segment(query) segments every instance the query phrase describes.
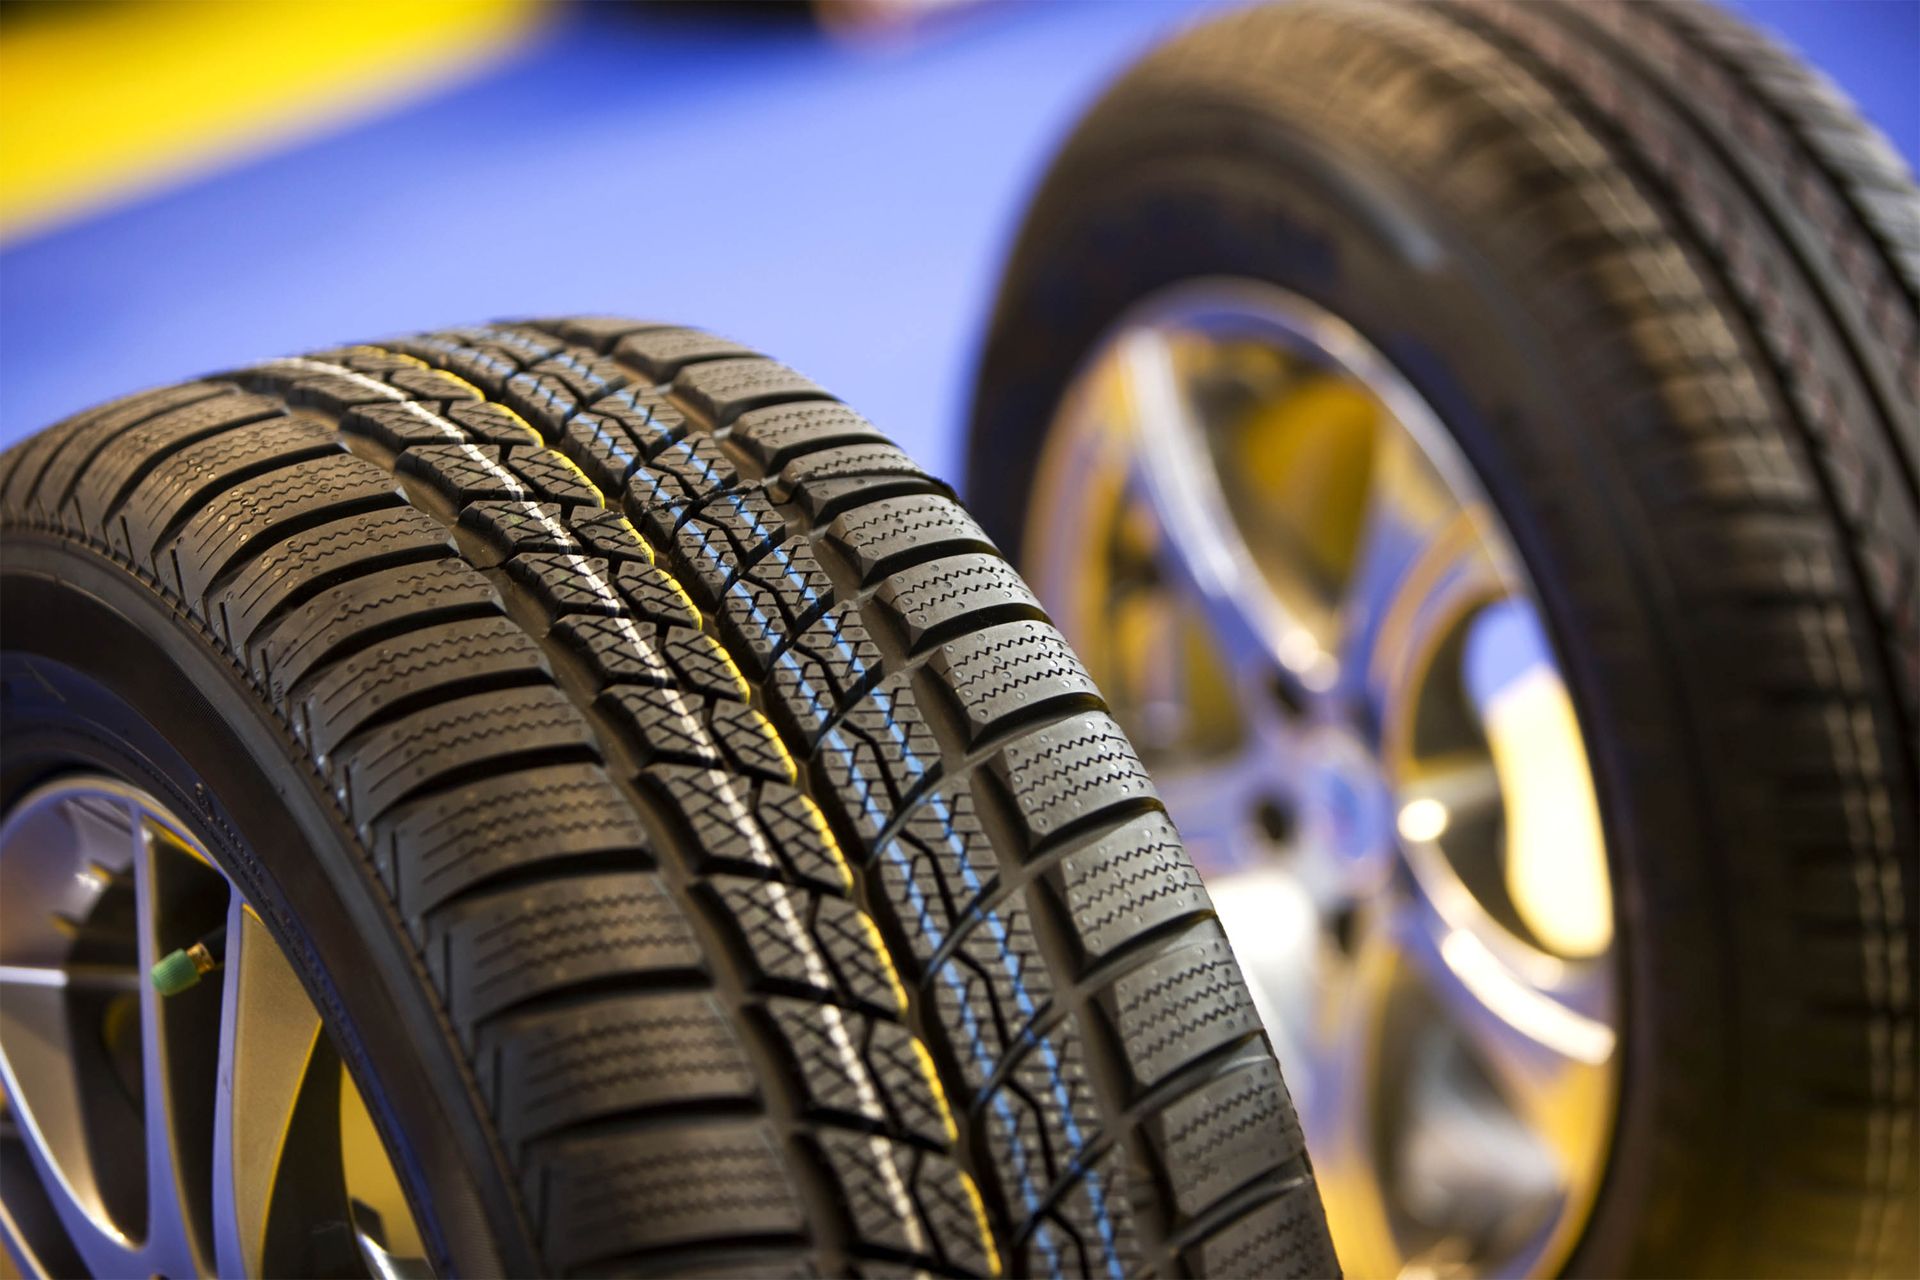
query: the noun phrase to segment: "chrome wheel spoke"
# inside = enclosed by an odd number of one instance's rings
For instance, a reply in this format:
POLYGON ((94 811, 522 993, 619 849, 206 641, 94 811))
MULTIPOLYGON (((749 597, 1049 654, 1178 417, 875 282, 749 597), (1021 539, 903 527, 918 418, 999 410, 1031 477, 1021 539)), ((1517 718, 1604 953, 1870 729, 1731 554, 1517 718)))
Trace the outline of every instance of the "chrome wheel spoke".
POLYGON ((1284 681, 1295 701, 1303 704, 1332 685, 1337 675, 1335 657, 1324 649, 1318 637, 1275 596, 1227 510, 1227 503, 1208 456, 1203 432, 1182 386, 1173 351, 1161 335, 1143 329, 1124 338, 1115 368, 1124 388, 1133 453, 1133 484, 1147 499, 1161 527, 1164 565, 1202 610, 1224 655, 1237 671, 1284 681))
POLYGON ((1429 841, 1465 820, 1499 815, 1503 806, 1501 780, 1492 760, 1482 753, 1463 752, 1418 764, 1411 774, 1399 781, 1396 797, 1399 830, 1403 839, 1429 841))
MULTIPOLYGON (((195 1226, 195 1188, 187 1182, 197 1163, 186 1156, 187 1128, 203 1117, 188 1114, 187 1091, 198 1082, 190 1079, 196 1070, 208 1071, 212 1065, 205 1045, 176 1024, 181 1013, 147 981, 139 987, 147 1192, 147 1239, 142 1263, 150 1273, 169 1277, 205 1274, 209 1269, 203 1243, 195 1226)), ((163 933, 167 868, 161 864, 166 852, 156 841, 143 812, 136 806, 130 810, 135 843, 134 864, 138 949, 142 974, 148 973, 174 945, 163 933)))
POLYGON ((264 926, 235 894, 228 913, 219 1042, 218 1091, 215 1112, 213 1172, 213 1220, 219 1271, 225 1276, 263 1275, 269 1213, 288 1151, 295 1110, 307 1083, 321 1037, 322 1025, 295 972, 264 926))
POLYGON ((1447 923, 1437 906, 1416 893, 1394 911, 1391 927, 1393 943, 1492 1082, 1503 1103, 1550 1152, 1562 1179, 1576 1179, 1593 1157, 1588 1140, 1592 1108, 1601 1104, 1616 1041, 1602 983, 1585 970, 1532 952, 1518 957, 1491 930, 1447 923))
POLYGON ((1344 688, 1351 694, 1362 694, 1372 674, 1374 654, 1381 648, 1389 622, 1410 611, 1400 594, 1410 572, 1422 561, 1436 532, 1455 510, 1413 445, 1401 432, 1382 430, 1368 470, 1365 504, 1353 567, 1341 591, 1339 648, 1344 688))

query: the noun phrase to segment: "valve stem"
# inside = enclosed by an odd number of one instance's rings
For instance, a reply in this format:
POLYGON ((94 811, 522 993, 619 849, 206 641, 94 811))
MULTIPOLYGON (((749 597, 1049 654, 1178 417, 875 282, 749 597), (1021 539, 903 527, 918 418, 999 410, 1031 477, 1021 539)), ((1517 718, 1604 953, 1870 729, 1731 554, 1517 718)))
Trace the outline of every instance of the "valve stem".
POLYGON ((156 991, 163 997, 173 996, 190 989, 199 983, 202 977, 223 963, 226 929, 223 925, 185 948, 174 950, 155 963, 150 970, 150 979, 156 991))

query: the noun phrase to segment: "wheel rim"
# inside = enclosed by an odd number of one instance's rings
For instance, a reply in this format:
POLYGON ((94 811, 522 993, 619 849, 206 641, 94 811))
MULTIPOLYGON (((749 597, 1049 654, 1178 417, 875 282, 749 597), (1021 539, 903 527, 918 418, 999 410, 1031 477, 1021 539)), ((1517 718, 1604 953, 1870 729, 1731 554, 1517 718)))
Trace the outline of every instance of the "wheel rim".
POLYGON ((1209 279, 1162 291, 1126 315, 1070 386, 1046 438, 1024 539, 1027 574, 1141 748, 1216 904, 1298 1101, 1337 1248, 1352 1275, 1542 1275, 1557 1268, 1581 1232, 1606 1158, 1617 1082, 1618 1005, 1605 845, 1584 744, 1533 590, 1510 538, 1438 418, 1386 360, 1336 317, 1293 293, 1255 282, 1209 279))
POLYGON ((8 1205, 0 1223, 14 1257, 27 1273, 166 1276, 265 1274, 295 1264, 306 1274, 429 1275, 419 1234, 385 1149, 296 972, 255 912, 183 823, 152 795, 102 775, 64 778, 22 797, 0 824, 0 1078, 5 1102, 0 1161, 8 1205), (164 997, 149 977, 162 957, 202 940, 224 961, 189 989, 164 997))

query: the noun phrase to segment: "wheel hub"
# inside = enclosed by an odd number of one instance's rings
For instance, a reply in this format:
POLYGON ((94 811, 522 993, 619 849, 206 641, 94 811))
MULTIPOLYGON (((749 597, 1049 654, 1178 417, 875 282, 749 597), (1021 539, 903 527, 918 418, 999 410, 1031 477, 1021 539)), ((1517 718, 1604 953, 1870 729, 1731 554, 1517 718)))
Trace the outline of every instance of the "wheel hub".
POLYGON ((1376 884, 1388 854, 1392 827, 1390 792, 1377 759, 1352 731, 1336 726, 1323 726, 1307 733, 1303 743, 1300 786, 1302 817, 1299 827, 1307 844, 1346 865, 1356 877, 1376 884))

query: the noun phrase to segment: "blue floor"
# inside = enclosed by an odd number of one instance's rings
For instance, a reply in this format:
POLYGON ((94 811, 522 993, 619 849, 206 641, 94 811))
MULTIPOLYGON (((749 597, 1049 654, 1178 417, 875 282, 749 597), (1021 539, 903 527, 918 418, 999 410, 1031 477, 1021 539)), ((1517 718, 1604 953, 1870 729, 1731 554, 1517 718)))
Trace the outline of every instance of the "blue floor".
MULTIPOLYGON (((579 6, 479 80, 381 118, 0 249, 0 446, 86 404, 139 387, 317 345, 479 318, 576 311, 637 313, 717 328, 779 355, 853 402, 937 472, 957 473, 967 380, 999 262, 1026 192, 1064 131, 1103 83, 1149 43, 1204 7, 1204 0, 1134 0, 1125 4, 1014 4, 964 18, 952 35, 900 54, 847 50, 789 22, 718 23, 710 17, 640 14, 626 6, 579 6)), ((1920 4, 1749 0, 1740 7, 1794 39, 1833 72, 1912 156, 1919 148, 1920 4)))

